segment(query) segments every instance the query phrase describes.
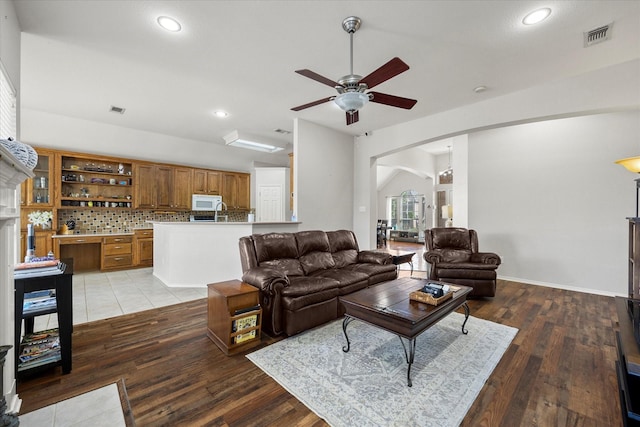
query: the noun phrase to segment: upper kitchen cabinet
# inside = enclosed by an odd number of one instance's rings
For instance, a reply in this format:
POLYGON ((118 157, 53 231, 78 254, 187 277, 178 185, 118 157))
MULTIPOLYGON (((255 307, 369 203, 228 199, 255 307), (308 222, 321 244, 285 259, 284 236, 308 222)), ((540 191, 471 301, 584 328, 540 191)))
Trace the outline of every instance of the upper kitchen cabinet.
POLYGON ((38 156, 38 160, 37 164, 33 170, 35 176, 24 181, 21 185, 21 205, 35 208, 42 207, 52 207, 54 202, 54 182, 53 175, 55 159, 54 153, 50 151, 41 149, 36 149, 38 156))
POLYGON ((70 154, 60 154, 60 169, 58 185, 60 191, 57 207, 62 208, 132 208, 133 182, 134 177, 131 163, 120 159, 108 157, 99 157, 70 154))
POLYGON ((192 180, 192 168, 174 167, 173 170, 173 185, 172 204, 174 208, 187 210, 191 210, 192 180))
POLYGON ((202 169, 193 169, 193 194, 220 195, 221 189, 221 174, 219 171, 215 171, 202 169))
POLYGON ((191 206, 191 188, 192 172, 191 168, 175 167, 168 165, 140 164, 136 163, 134 166, 134 173, 137 178, 135 188, 134 207, 141 209, 171 209, 190 210, 191 206))
POLYGON ((242 173, 234 173, 226 172, 222 174, 222 198, 229 209, 237 209, 250 210, 250 174, 242 173))

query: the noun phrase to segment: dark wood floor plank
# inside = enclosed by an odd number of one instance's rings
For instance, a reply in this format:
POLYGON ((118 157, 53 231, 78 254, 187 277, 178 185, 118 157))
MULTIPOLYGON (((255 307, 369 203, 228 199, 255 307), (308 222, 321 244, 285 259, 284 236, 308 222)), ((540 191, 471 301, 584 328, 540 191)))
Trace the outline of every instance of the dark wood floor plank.
MULTIPOLYGON (((28 412, 108 384, 124 379, 135 419, 139 426, 209 425, 214 426, 261 426, 274 425, 325 426, 324 422, 241 354, 227 357, 206 336, 206 299, 75 326, 73 338, 73 371, 66 376, 57 368, 32 377, 20 378, 18 388, 23 412, 28 412)), ((497 297, 469 301, 472 316, 519 328, 519 332, 483 388, 463 422, 462 426, 621 426, 614 362, 616 358, 614 333, 617 319, 613 298, 499 280, 497 297)), ((262 346, 278 340, 264 335, 262 346)))

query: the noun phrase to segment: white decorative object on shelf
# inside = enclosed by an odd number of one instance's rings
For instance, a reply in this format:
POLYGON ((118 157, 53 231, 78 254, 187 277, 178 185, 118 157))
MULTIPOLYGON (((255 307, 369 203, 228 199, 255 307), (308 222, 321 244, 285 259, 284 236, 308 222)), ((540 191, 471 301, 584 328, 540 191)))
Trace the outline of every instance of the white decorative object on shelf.
POLYGON ((36 211, 28 214, 29 222, 35 225, 39 225, 44 228, 49 226, 52 219, 52 212, 48 211, 36 211))

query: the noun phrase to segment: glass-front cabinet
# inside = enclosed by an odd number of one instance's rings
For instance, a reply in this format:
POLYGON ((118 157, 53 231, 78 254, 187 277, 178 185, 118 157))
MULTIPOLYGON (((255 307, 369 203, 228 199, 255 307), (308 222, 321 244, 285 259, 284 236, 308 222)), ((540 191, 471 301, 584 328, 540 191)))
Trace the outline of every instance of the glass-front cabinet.
POLYGON ((54 198, 54 180, 52 179, 54 167, 54 154, 45 150, 37 149, 38 157, 38 161, 33 171, 35 176, 23 182, 21 188, 21 205, 33 207, 52 207, 54 198))

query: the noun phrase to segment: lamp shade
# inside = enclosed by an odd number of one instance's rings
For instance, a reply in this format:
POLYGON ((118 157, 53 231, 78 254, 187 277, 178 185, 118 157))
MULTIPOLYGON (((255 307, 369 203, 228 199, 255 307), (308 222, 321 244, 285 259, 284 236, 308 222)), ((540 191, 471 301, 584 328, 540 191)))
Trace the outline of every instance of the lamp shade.
POLYGON ((453 209, 452 205, 448 204, 441 207, 442 217, 443 218, 449 219, 453 218, 453 209))
POLYGON ((640 173, 640 156, 636 156, 638 157, 633 157, 622 159, 616 161, 614 162, 623 166, 628 170, 635 173, 640 173))

